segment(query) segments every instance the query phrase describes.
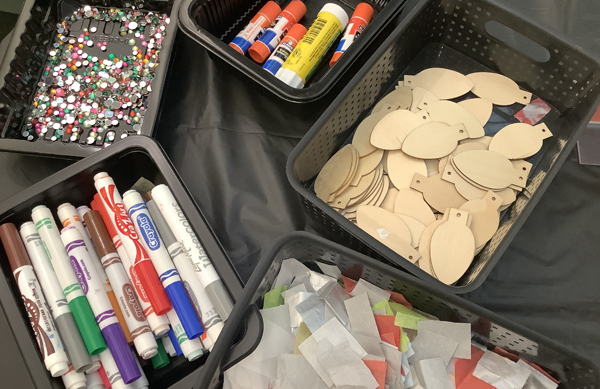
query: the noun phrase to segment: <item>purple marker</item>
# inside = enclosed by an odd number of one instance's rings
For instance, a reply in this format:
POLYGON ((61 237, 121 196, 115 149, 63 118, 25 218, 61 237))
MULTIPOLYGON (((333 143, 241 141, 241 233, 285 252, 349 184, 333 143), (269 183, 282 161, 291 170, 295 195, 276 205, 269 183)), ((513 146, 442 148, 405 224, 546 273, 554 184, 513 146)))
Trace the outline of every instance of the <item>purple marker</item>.
POLYGON ((68 226, 61 231, 61 238, 76 276, 83 291, 87 298, 109 349, 113 356, 123 381, 127 384, 140 378, 141 374, 132 356, 124 334, 113 309, 100 278, 93 263, 80 233, 74 226, 68 226))

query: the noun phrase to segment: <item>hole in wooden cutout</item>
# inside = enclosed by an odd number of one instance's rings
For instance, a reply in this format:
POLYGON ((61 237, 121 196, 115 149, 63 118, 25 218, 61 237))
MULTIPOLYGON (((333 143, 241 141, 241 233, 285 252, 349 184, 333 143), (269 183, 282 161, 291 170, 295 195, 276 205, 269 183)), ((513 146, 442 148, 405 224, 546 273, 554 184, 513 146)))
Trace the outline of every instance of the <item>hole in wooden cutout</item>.
POLYGON ((523 180, 523 177, 519 177, 520 180, 523 180))
POLYGON ((410 84, 412 82, 410 81, 406 81, 410 84))
POLYGON ((425 102, 422 104, 426 106, 429 104, 426 102, 425 102))
POLYGON ((447 175, 451 175, 451 172, 449 171, 448 170, 447 175))
POLYGON ((412 254, 410 257, 409 255, 409 259, 412 260, 413 258, 412 254))
POLYGON ((492 201, 496 201, 496 197, 492 197, 492 201))
POLYGON ((416 183, 419 184, 420 184, 420 180, 417 180, 416 183))
POLYGON ((545 132, 545 129, 542 129, 542 132, 545 132))
POLYGON ((461 213, 457 213, 456 215, 457 217, 461 217, 461 213))
POLYGON ((423 119, 426 120, 428 118, 425 116, 423 116, 423 119))
POLYGON ((525 171, 528 169, 525 167, 522 168, 524 172, 525 171))
POLYGON ((459 134, 460 132, 461 134, 464 133, 464 130, 459 130, 459 134))

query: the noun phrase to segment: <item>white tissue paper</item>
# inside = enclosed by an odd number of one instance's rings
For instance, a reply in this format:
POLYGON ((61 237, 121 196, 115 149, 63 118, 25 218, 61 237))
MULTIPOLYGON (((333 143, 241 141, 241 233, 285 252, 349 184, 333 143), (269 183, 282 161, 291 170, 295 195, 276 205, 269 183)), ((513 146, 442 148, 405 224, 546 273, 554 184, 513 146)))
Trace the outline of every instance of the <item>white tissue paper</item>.
POLYGON ((486 351, 478 363, 473 373, 474 376, 499 389, 522 389, 531 374, 530 370, 521 366, 516 363, 493 352, 486 351))
POLYGON ((390 293, 368 282, 361 278, 358 282, 354 288, 351 293, 352 296, 358 296, 362 294, 367 293, 369 300, 370 306, 372 306, 383 300, 388 301, 391 297, 390 293))
POLYGON ((284 354, 279 356, 278 365, 277 380, 273 389, 327 389, 329 388, 312 367, 303 355, 284 354))
POLYGON ((263 318, 263 320, 267 320, 278 326, 287 332, 291 332, 291 328, 289 306, 286 304, 284 304, 279 306, 270 308, 263 309, 260 311, 263 318))
POLYGON ((303 264, 295 259, 291 258, 283 261, 282 262, 280 270, 274 284, 271 289, 277 288, 282 285, 288 285, 291 289, 291 285, 294 280, 298 278, 302 279, 310 277, 310 270, 303 264))
POLYGON ((445 367, 447 367, 458 345, 458 342, 433 332, 425 330, 419 330, 416 338, 412 343, 412 348, 415 354, 408 358, 411 364, 415 364, 421 360, 430 359, 439 357, 444 361, 445 367))
POLYGON ((516 364, 527 369, 532 373, 524 386, 524 389, 556 389, 558 386, 558 384, 551 380, 543 374, 522 360, 519 360, 516 364))
POLYGON ((364 293, 347 300, 344 302, 349 319, 353 334, 362 335, 375 338, 380 341, 380 336, 371 307, 367 293, 364 293))
POLYGON ((423 330, 430 331, 456 341, 458 344, 453 356, 453 358, 458 358, 471 359, 471 325, 468 323, 456 323, 444 321, 433 321, 428 320, 417 322, 419 334, 423 330))
POLYGON ((424 359, 419 361, 415 364, 415 368, 420 384, 426 388, 445 389, 455 389, 446 372, 446 362, 441 358, 434 358, 430 359, 424 359))
POLYGON ((316 262, 317 265, 325 275, 327 275, 336 279, 336 280, 340 278, 341 274, 341 272, 337 266, 335 265, 329 265, 324 263, 318 262, 316 262))
POLYGON ((320 328, 325 324, 325 303, 317 298, 315 294, 311 294, 307 299, 301 302, 295 306, 295 309, 301 317, 303 322, 304 322, 312 333, 316 332, 320 328))

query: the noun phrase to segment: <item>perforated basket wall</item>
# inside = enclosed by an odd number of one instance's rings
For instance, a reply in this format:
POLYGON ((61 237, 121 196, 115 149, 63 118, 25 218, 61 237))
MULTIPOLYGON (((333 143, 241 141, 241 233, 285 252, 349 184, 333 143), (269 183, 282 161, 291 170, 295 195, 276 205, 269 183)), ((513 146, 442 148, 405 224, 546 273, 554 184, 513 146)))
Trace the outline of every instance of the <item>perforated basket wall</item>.
POLYGON ((473 290, 483 282, 535 205, 556 173, 600 102, 600 63, 560 37, 554 35, 489 0, 419 0, 411 13, 406 18, 300 142, 288 160, 287 173, 291 184, 302 196, 304 206, 309 213, 336 234, 338 242, 408 271, 453 293, 465 293, 473 290), (555 136, 545 141, 543 149, 536 155, 526 188, 517 197, 516 201, 502 217, 499 229, 462 278, 453 286, 444 285, 367 234, 316 197, 310 188, 316 176, 330 157, 348 138, 376 101, 392 89, 405 74, 415 74, 428 67, 446 67, 466 74, 477 71, 490 71, 503 74, 517 82, 522 89, 530 91, 553 107, 552 112, 544 120, 555 136), (489 34, 486 29, 487 22, 498 22, 513 30, 511 38, 512 47, 489 34), (530 58, 521 43, 529 38, 549 59, 544 62, 530 58))
POLYGON ((270 290, 280 269, 282 261, 289 258, 295 258, 314 270, 318 269, 315 262, 321 262, 337 265, 344 274, 354 279, 362 278, 382 288, 402 293, 415 308, 447 321, 470 323, 477 341, 491 348, 498 346, 542 366, 552 375, 561 381, 560 389, 588 389, 597 388, 600 383, 600 375, 596 367, 592 362, 562 345, 465 300, 426 283, 408 274, 388 266, 368 257, 314 235, 302 232, 289 234, 277 240, 263 257, 245 288, 247 293, 254 293, 253 301, 262 307, 262 298, 266 292, 270 290))

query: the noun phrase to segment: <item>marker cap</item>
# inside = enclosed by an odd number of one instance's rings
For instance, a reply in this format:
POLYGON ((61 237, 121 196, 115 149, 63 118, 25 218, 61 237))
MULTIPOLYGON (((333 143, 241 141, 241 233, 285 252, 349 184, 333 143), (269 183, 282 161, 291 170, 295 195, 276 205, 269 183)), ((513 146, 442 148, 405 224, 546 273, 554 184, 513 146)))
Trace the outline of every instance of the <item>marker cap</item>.
POLYGON ((18 231, 13 223, 6 223, 1 225, 0 226, 0 238, 5 249, 12 270, 15 271, 20 267, 28 265, 31 265, 28 254, 25 248, 18 231))
POLYGON ((178 315, 182 325, 189 339, 195 339, 204 333, 204 328, 199 319, 194 307, 191 302, 186 289, 182 282, 177 282, 167 286, 165 289, 174 308, 178 315))
POLYGON ((85 221, 96 250, 100 258, 103 258, 105 255, 116 252, 115 248, 107 228, 103 221, 101 214, 96 210, 90 210, 84 216, 84 221, 85 221))
POLYGON ((68 303, 70 307, 89 354, 92 355, 96 355, 104 351, 107 347, 92 310, 86 297, 83 295, 72 300, 68 303))
POLYGON ((294 88, 301 89, 304 87, 304 83, 301 77, 291 70, 286 68, 282 68, 277 72, 276 77, 288 85, 294 88))
POLYGON ((187 356, 188 360, 191 362, 201 357, 204 353, 204 351, 202 350, 198 350, 191 353, 187 356))
POLYGON ((119 324, 115 323, 107 326, 102 331, 123 380, 127 385, 141 377, 141 373, 131 353, 121 328, 119 324))
POLYGON ((158 338, 156 342, 158 346, 158 353, 153 357, 151 359, 152 364, 154 369, 157 370, 162 368, 168 365, 170 362, 168 355, 163 344, 162 339, 158 338))
POLYGON ((169 338, 171 341, 171 343, 173 346, 177 355, 177 356, 181 356, 183 353, 183 352, 178 341, 173 329, 169 329, 168 334, 169 338))
POLYGON ((74 368, 77 373, 83 373, 92 367, 92 360, 87 351, 71 311, 60 316, 55 319, 56 325, 59 330, 60 335, 66 347, 67 354, 74 368))

